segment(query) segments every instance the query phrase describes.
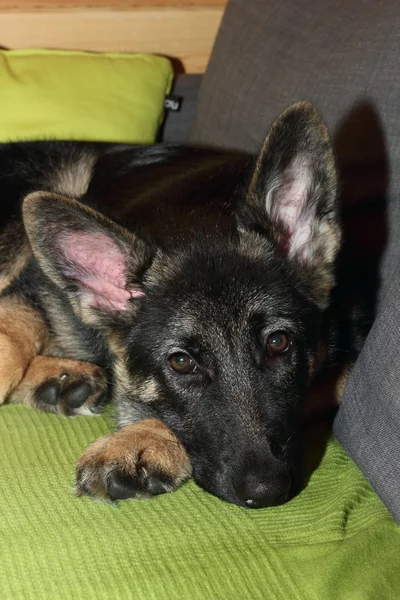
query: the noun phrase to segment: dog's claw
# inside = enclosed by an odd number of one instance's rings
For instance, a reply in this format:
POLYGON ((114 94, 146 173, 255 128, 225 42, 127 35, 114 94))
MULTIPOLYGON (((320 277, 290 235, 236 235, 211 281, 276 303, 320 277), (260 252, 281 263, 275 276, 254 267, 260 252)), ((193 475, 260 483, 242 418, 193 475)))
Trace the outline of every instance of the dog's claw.
POLYGON ((169 491, 173 486, 173 482, 168 483, 163 481, 157 477, 153 476, 148 476, 145 481, 146 490, 152 495, 158 495, 163 494, 169 491))
POLYGON ((98 397, 93 404, 91 408, 91 411, 95 413, 101 413, 108 401, 108 400, 106 392, 102 392, 98 397))

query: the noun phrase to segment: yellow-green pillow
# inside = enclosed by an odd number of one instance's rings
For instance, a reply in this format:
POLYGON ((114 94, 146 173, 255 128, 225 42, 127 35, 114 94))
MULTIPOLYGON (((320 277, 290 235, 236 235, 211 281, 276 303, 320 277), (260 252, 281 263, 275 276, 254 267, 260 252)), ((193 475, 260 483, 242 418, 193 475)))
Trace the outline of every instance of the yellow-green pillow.
POLYGON ((173 76, 171 63, 165 58, 156 56, 135 54, 99 54, 71 51, 29 50, 0 51, 0 142, 19 140, 56 139, 67 139, 132 143, 153 143, 163 115, 164 96, 169 92, 173 76))

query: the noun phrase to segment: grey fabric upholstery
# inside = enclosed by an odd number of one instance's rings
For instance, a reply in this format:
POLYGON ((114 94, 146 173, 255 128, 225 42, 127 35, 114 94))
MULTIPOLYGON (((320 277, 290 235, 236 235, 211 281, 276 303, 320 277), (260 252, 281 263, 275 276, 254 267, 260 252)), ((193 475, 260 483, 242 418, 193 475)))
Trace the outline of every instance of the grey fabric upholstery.
POLYGON ((183 98, 180 111, 167 111, 166 117, 161 132, 161 138, 163 142, 185 143, 188 139, 190 130, 193 125, 195 117, 197 103, 197 99, 202 78, 202 75, 196 75, 185 74, 176 76, 171 93, 183 98))
POLYGON ((199 95, 197 116, 189 139, 193 142, 257 151, 271 123, 284 108, 297 100, 310 100, 318 107, 327 123, 335 144, 342 187, 343 213, 348 216, 347 242, 353 245, 354 253, 377 259, 386 242, 380 270, 382 281, 378 317, 349 382, 335 426, 336 435, 373 484, 396 518, 400 520, 400 245, 400 76, 398 64, 400 53, 400 5, 398 0, 326 0, 322 2, 300 2, 293 0, 230 0, 199 95), (358 220, 351 220, 358 211, 358 220))
MULTIPOLYGON (((299 100, 310 100, 319 108, 336 143, 342 175, 350 174, 352 179, 344 185, 353 201, 385 195, 400 196, 400 130, 399 121, 400 77, 398 73, 398 62, 400 54, 400 6, 397 0, 326 0, 322 2, 299 2, 295 0, 231 0, 228 5, 199 97, 196 120, 189 139, 193 142, 232 147, 256 151, 273 120, 288 105, 299 100), (357 180, 352 165, 364 166, 362 177, 357 180)), ((390 205, 390 220, 396 219, 400 227, 400 203, 390 205)))
POLYGON ((398 522, 400 522, 400 304, 400 261, 398 267, 388 288, 382 299, 380 312, 348 383, 343 403, 334 425, 334 432, 344 447, 365 473, 398 522))

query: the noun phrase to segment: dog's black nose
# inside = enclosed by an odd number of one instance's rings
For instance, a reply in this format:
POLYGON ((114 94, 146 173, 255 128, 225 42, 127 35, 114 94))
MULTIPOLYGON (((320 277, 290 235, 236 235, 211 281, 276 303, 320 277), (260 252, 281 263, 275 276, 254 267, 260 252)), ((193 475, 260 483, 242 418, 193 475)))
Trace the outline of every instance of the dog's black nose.
POLYGON ((234 485, 236 494, 241 503, 243 503, 250 508, 261 508, 279 505, 285 503, 288 498, 291 484, 290 476, 283 474, 275 480, 263 481, 254 476, 248 475, 243 479, 234 485))

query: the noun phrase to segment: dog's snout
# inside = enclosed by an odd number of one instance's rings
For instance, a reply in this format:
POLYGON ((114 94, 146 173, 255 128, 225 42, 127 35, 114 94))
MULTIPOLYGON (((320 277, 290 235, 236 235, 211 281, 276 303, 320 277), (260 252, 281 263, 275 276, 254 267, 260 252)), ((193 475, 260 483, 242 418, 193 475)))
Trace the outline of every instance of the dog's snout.
POLYGON ((276 477, 267 479, 258 477, 249 473, 234 484, 235 493, 240 502, 250 508, 261 508, 280 505, 284 503, 288 498, 291 485, 291 479, 289 473, 283 473, 276 477))

